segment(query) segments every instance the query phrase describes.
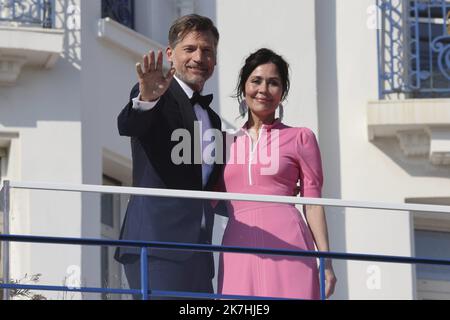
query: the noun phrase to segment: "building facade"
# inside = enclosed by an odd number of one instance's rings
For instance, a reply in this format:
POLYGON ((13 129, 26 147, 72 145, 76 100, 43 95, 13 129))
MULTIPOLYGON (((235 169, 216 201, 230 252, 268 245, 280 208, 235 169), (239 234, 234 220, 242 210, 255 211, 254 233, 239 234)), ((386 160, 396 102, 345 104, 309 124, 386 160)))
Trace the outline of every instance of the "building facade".
MULTIPOLYGON (((291 92, 285 107, 284 121, 289 125, 310 127, 319 139, 325 175, 324 198, 396 203, 416 203, 450 205, 450 128, 449 1, 357 0, 252 0, 240 1, 214 0, 131 0, 127 1, 73 0, 0 0, 0 171, 2 180, 41 181, 75 184, 131 185, 131 165, 129 139, 118 136, 116 117, 128 100, 129 91, 136 81, 135 65, 147 51, 166 48, 169 24, 178 16, 193 12, 211 17, 221 33, 216 71, 204 90, 216 94, 212 107, 222 116, 225 128, 242 126, 236 100, 232 98, 240 69, 246 56, 260 47, 268 47, 283 55, 291 65, 291 92)), ((450 219, 443 214, 331 208, 326 208, 332 251, 342 252, 450 258, 450 219)), ((10 233, 22 234, 117 239, 127 197, 72 193, 16 190, 11 201, 10 233)), ((126 284, 121 268, 112 258, 112 249, 74 246, 11 244, 11 279, 22 279, 25 275, 40 274, 40 284, 118 287, 126 284)), ((334 261, 335 269, 339 281, 334 299, 403 299, 450 298, 450 269, 381 263, 334 261)), ((45 293, 49 299, 103 298, 98 295, 45 293)), ((219 245, 226 219, 216 218, 214 243, 219 245)))

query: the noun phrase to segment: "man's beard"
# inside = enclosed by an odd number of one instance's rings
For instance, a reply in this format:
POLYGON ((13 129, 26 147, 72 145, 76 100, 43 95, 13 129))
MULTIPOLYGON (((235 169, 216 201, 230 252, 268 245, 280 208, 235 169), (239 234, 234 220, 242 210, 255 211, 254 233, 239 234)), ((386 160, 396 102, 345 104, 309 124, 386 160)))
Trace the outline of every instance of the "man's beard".
POLYGON ((177 72, 174 74, 178 77, 177 78, 181 80, 185 83, 192 88, 193 87, 198 88, 194 90, 199 90, 199 91, 203 89, 204 83, 208 80, 201 76, 188 76, 184 74, 181 74, 177 72))

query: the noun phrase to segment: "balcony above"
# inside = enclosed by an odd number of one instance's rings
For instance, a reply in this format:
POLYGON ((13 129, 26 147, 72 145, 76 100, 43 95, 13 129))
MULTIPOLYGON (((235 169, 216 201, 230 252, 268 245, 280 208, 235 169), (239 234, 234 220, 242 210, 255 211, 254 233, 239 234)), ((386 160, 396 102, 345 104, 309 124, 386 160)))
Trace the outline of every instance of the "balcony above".
POLYGON ((40 68, 50 68, 55 64, 63 50, 63 43, 64 31, 60 30, 51 29, 54 25, 54 1, 48 0, 11 0, 7 1, 0 1, 0 85, 14 85, 16 82, 24 66, 28 65, 40 68))
POLYGON ((373 102, 369 102, 367 112, 368 132, 370 141, 374 141, 376 138, 385 137, 396 137, 404 154, 409 157, 428 157, 430 161, 433 165, 450 165, 450 99, 415 99, 411 100, 403 100, 391 101, 385 100, 373 102))
POLYGON ((29 27, 0 26, 0 85, 14 85, 18 78, 22 69, 26 65, 48 69, 54 66, 63 50, 63 43, 64 31, 60 30, 29 27))
MULTIPOLYGON (((98 21, 97 35, 99 40, 103 41, 106 44, 119 49, 123 50, 134 57, 138 61, 142 60, 142 56, 150 50, 156 51, 160 50, 164 51, 166 47, 123 25, 108 17, 107 18, 103 18, 98 21)), ((168 63, 165 60, 164 65, 165 69, 169 67, 168 63)))

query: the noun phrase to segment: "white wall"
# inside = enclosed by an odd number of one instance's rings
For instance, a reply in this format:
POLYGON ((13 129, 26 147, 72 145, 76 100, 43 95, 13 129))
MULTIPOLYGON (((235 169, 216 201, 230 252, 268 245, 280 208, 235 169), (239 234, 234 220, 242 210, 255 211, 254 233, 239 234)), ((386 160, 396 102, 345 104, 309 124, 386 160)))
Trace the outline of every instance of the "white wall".
MULTIPOLYGON (((55 66, 49 70, 32 67, 24 67, 16 85, 11 87, 0 87, 0 131, 16 131, 18 135, 9 151, 9 161, 14 170, 8 173, 8 178, 13 180, 62 182, 78 184, 82 182, 81 171, 81 152, 82 148, 80 116, 80 74, 78 57, 79 49, 79 32, 65 28, 64 51, 55 66)), ((81 211, 80 195, 65 193, 29 191, 14 191, 11 206, 11 233, 52 236, 80 237, 81 211)), ((57 246, 22 244, 11 244, 11 278, 21 279, 26 275, 42 273, 39 284, 60 285, 68 275, 67 268, 72 265, 81 265, 81 248, 74 246, 57 246)), ((67 7, 67 1, 57 1, 58 20, 57 24, 62 27, 61 21, 67 7)), ((61 293, 47 293, 48 297, 61 297, 61 293)))
POLYGON ((314 1, 310 0, 305 1, 287 0, 276 2, 269 0, 260 0, 237 1, 217 0, 217 23, 221 36, 218 59, 217 73, 219 85, 220 113, 228 122, 234 123, 235 118, 239 116, 238 105, 236 101, 230 97, 234 92, 237 82, 240 69, 243 65, 245 58, 251 53, 262 47, 267 47, 282 55, 290 63, 291 81, 291 91, 285 106, 285 122, 290 125, 297 126, 306 126, 317 132, 318 126, 317 119, 315 30, 314 1))
MULTIPOLYGON (((326 177, 331 184, 326 183, 326 195, 333 198, 400 203, 413 195, 444 196, 450 185, 450 171, 442 167, 434 167, 425 159, 406 158, 401 152, 396 139, 379 139, 373 143, 369 142, 367 134, 367 101, 378 99, 376 30, 368 28, 367 23, 371 18, 367 10, 375 1, 365 0, 336 1, 335 7, 325 0, 317 1, 317 13, 318 29, 319 128, 321 147, 323 151, 326 177)), ((413 226, 409 214, 355 209, 347 209, 344 216, 340 210, 330 211, 336 214, 337 218, 332 218, 331 233, 338 246, 334 248, 338 251, 410 256, 414 254, 412 239, 413 226), (335 221, 338 228, 332 226, 335 221)), ((373 263, 360 263, 352 262, 340 267, 341 277, 348 280, 348 284, 338 283, 338 291, 341 284, 348 287, 348 292, 338 292, 351 299, 358 298, 382 299, 410 299, 414 297, 414 272, 410 266, 373 263), (378 290, 366 285, 371 276, 371 265, 379 266, 381 286, 378 290)))
MULTIPOLYGON (((338 90, 338 69, 336 53, 337 40, 336 21, 336 1, 324 0, 317 0, 315 7, 317 40, 316 44, 317 52, 317 72, 318 106, 319 137, 324 173, 323 197, 342 199, 341 176, 341 157, 339 127, 338 90)), ((330 251, 346 252, 346 238, 344 209, 328 207, 326 209, 330 241, 330 251)), ((334 297, 340 299, 348 299, 348 293, 347 262, 334 260, 333 264, 338 280, 334 297)))
POLYGON ((168 36, 167 38, 168 31, 173 20, 176 19, 175 10, 175 1, 159 0, 135 0, 135 20, 136 24, 135 27, 136 31, 157 42, 166 45, 168 41, 168 36))

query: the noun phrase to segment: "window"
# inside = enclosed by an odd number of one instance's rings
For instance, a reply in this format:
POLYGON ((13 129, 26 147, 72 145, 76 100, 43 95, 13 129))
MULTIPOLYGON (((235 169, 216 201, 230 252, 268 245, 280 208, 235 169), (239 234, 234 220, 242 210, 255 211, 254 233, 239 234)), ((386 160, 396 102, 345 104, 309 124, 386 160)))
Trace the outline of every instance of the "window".
POLYGON ((134 30, 134 0, 102 0, 102 6, 101 8, 102 12, 101 17, 104 18, 108 17, 129 28, 134 30))
MULTIPOLYGON (((3 181, 6 174, 6 153, 5 149, 0 147, 0 190, 2 189, 3 185, 3 181)), ((0 195, 0 233, 3 233, 3 195, 1 192, 0 195)), ((0 247, 1 249, 1 245, 0 243, 0 247)), ((0 258, 1 260, 1 256, 0 254, 0 258)))
POLYGON ((407 98, 437 98, 450 97, 450 61, 448 57, 448 50, 450 42, 450 0, 377 0, 380 15, 378 40, 380 96, 385 97, 391 94, 405 94, 407 98))
MULTIPOLYGON (((414 219, 414 239, 415 257, 441 259, 450 259, 450 216, 442 213, 424 212, 412 212, 414 219)), ((450 299, 450 266, 416 264, 417 296, 418 299, 450 299)), ((446 197, 437 197, 435 198, 422 198, 406 199, 408 203, 430 204, 437 205, 450 205, 450 198, 446 197)))
MULTIPOLYGON (((0 190, 3 184, 3 170, 2 166, 3 162, 1 150, 0 148, 0 190)), ((2 210, 1 203, 0 205, 0 211, 2 210)))
MULTIPOLYGON (((418 294, 418 299, 450 299, 450 266, 429 265, 419 264, 416 267, 418 294)), ((417 257, 421 257, 447 259, 450 257, 450 232, 442 232, 423 230, 415 230, 415 253, 417 257)))
POLYGON ((0 146, 0 183, 4 182, 3 181, 3 178, 6 172, 5 168, 6 164, 6 150, 0 146))
MULTIPOLYGON (((123 200, 121 196, 116 194, 101 194, 101 232, 102 238, 106 239, 117 240, 120 234, 121 212, 123 205, 123 200)), ((120 265, 117 261, 114 260, 115 247, 105 247, 107 246, 101 248, 101 270, 102 288, 120 288, 121 286, 122 273, 120 265)), ((114 186, 122 186, 121 182, 105 175, 103 177, 103 185, 114 186)), ((102 294, 103 299, 113 299, 105 294, 102 294)))
MULTIPOLYGON (((8 173, 9 169, 8 168, 10 152, 10 145, 11 141, 9 137, 4 138, 5 134, 0 133, 0 191, 3 186, 3 181, 8 177, 9 179, 8 173)), ((6 250, 9 246, 9 242, 2 242, 0 245, 0 279, 3 279, 4 274, 3 253, 9 252, 6 250)), ((3 193, 0 192, 0 233, 5 233, 4 226, 4 220, 3 193)), ((0 299, 3 299, 2 294, 0 291, 0 299)))
MULTIPOLYGON (((116 226, 117 221, 115 221, 118 214, 117 210, 120 210, 120 198, 113 194, 102 194, 101 199, 101 224, 112 229, 114 229, 116 226)), ((119 186, 122 184, 114 184, 113 185, 119 186)))
MULTIPOLYGON (((3 175, 5 171, 4 170, 3 166, 5 162, 4 160, 5 154, 5 153, 1 147, 0 150, 0 189, 2 188, 3 182, 3 175)), ((0 234, 4 233, 3 226, 3 200, 4 199, 0 198, 0 234)), ((0 243, 0 279, 4 280, 3 279, 3 243, 0 243)), ((3 195, 0 191, 0 197, 3 197, 3 195)), ((3 296, 0 296, 0 299, 3 299, 3 296)), ((1 292, 0 292, 1 295, 3 293, 1 292)))
POLYGON ((446 47, 450 42, 450 25, 448 19, 450 19, 450 2, 444 1, 426 1, 418 2, 410 1, 409 8, 409 16, 410 18, 409 29, 411 49, 410 57, 411 83, 414 88, 423 88, 424 90, 417 90, 412 92, 412 98, 450 97, 450 65, 446 60, 447 51, 446 47))

